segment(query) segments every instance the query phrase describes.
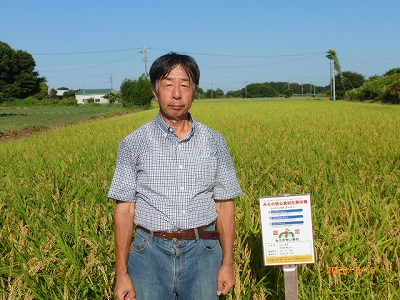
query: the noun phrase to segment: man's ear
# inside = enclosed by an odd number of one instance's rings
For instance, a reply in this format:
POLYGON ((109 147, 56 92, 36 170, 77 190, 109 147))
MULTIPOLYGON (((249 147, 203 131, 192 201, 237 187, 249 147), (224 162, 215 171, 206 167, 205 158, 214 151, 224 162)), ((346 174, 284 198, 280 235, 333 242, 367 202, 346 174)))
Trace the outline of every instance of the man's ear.
POLYGON ((158 95, 155 87, 153 85, 151 88, 153 94, 156 101, 158 102, 158 95))

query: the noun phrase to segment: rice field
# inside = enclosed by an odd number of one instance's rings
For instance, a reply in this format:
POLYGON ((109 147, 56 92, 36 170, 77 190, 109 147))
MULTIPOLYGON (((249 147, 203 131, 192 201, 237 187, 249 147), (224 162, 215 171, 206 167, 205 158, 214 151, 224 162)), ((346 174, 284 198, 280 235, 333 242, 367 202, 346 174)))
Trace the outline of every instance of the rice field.
POLYGON ((27 136, 42 131, 70 125, 90 120, 99 119, 125 113, 132 111, 117 105, 110 105, 91 104, 87 105, 76 105, 72 106, 64 105, 48 105, 4 106, 0 106, 0 142, 12 138, 27 136))
MULTIPOLYGON (((194 118, 221 132, 225 136, 230 148, 244 195, 237 200, 237 233, 235 256, 237 283, 234 290, 226 299, 285 299, 282 267, 264 267, 263 262, 260 214, 257 200, 263 196, 311 193, 316 263, 299 266, 299 299, 400 299, 400 133, 400 107, 375 104, 303 100, 270 100, 266 101, 196 101, 191 110, 194 118)), ((66 127, 42 133, 30 138, 0 144, 0 299, 112 299, 114 279, 113 228, 113 202, 107 199, 107 192, 114 171, 118 142, 131 131, 154 118, 158 110, 153 110, 66 127)))

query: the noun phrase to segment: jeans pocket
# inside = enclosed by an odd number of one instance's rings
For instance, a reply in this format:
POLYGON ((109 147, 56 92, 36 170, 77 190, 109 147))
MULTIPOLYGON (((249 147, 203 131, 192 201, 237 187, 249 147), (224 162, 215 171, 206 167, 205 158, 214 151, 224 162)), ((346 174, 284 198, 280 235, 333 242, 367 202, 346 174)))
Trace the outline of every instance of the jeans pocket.
POLYGON ((141 252, 144 251, 148 243, 148 242, 147 238, 142 236, 143 235, 137 234, 136 234, 132 243, 131 248, 133 250, 137 252, 141 252))
POLYGON ((201 239, 200 241, 203 248, 208 251, 213 251, 217 249, 220 245, 220 243, 218 239, 201 239))

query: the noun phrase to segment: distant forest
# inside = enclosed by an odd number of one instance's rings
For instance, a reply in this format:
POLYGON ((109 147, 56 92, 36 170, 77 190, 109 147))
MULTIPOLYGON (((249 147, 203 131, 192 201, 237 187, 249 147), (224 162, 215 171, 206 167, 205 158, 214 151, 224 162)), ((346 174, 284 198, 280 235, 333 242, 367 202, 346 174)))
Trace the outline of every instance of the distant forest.
MULTIPOLYGON (((342 99, 356 101, 366 101, 400 104, 400 68, 393 68, 382 75, 378 75, 365 79, 363 75, 349 71, 342 71, 335 50, 329 50, 327 56, 331 61, 331 83, 327 86, 316 86, 309 83, 305 84, 282 82, 251 83, 236 91, 229 91, 225 94, 220 88, 204 90, 199 87, 198 94, 199 99, 210 99, 227 97, 244 98, 284 97, 301 96, 328 96, 332 99, 342 99)), ((62 96, 57 96, 57 91, 53 88, 49 90, 46 78, 41 76, 35 71, 36 63, 32 55, 25 51, 12 49, 8 44, 0 41, 0 102, 8 102, 18 99, 43 102, 69 99, 71 104, 75 104, 75 91, 64 87, 57 90, 66 90, 62 96)), ((121 85, 121 92, 110 96, 110 103, 119 102, 126 105, 134 103, 147 106, 150 100, 151 92, 151 86, 147 78, 142 75, 136 80, 125 80, 121 85), (131 92, 137 90, 143 91, 137 95, 131 92)))

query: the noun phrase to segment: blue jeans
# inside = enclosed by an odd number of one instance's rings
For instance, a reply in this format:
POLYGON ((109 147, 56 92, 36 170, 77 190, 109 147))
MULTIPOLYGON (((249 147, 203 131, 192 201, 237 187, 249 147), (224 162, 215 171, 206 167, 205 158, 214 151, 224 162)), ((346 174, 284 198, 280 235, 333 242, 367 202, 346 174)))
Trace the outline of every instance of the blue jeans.
POLYGON ((209 300, 218 299, 217 292, 217 279, 218 273, 222 260, 222 250, 218 239, 178 240, 165 240, 162 238, 156 237, 138 228, 132 243, 128 264, 128 270, 136 289, 137 300, 167 300, 171 299, 190 300, 209 300))

